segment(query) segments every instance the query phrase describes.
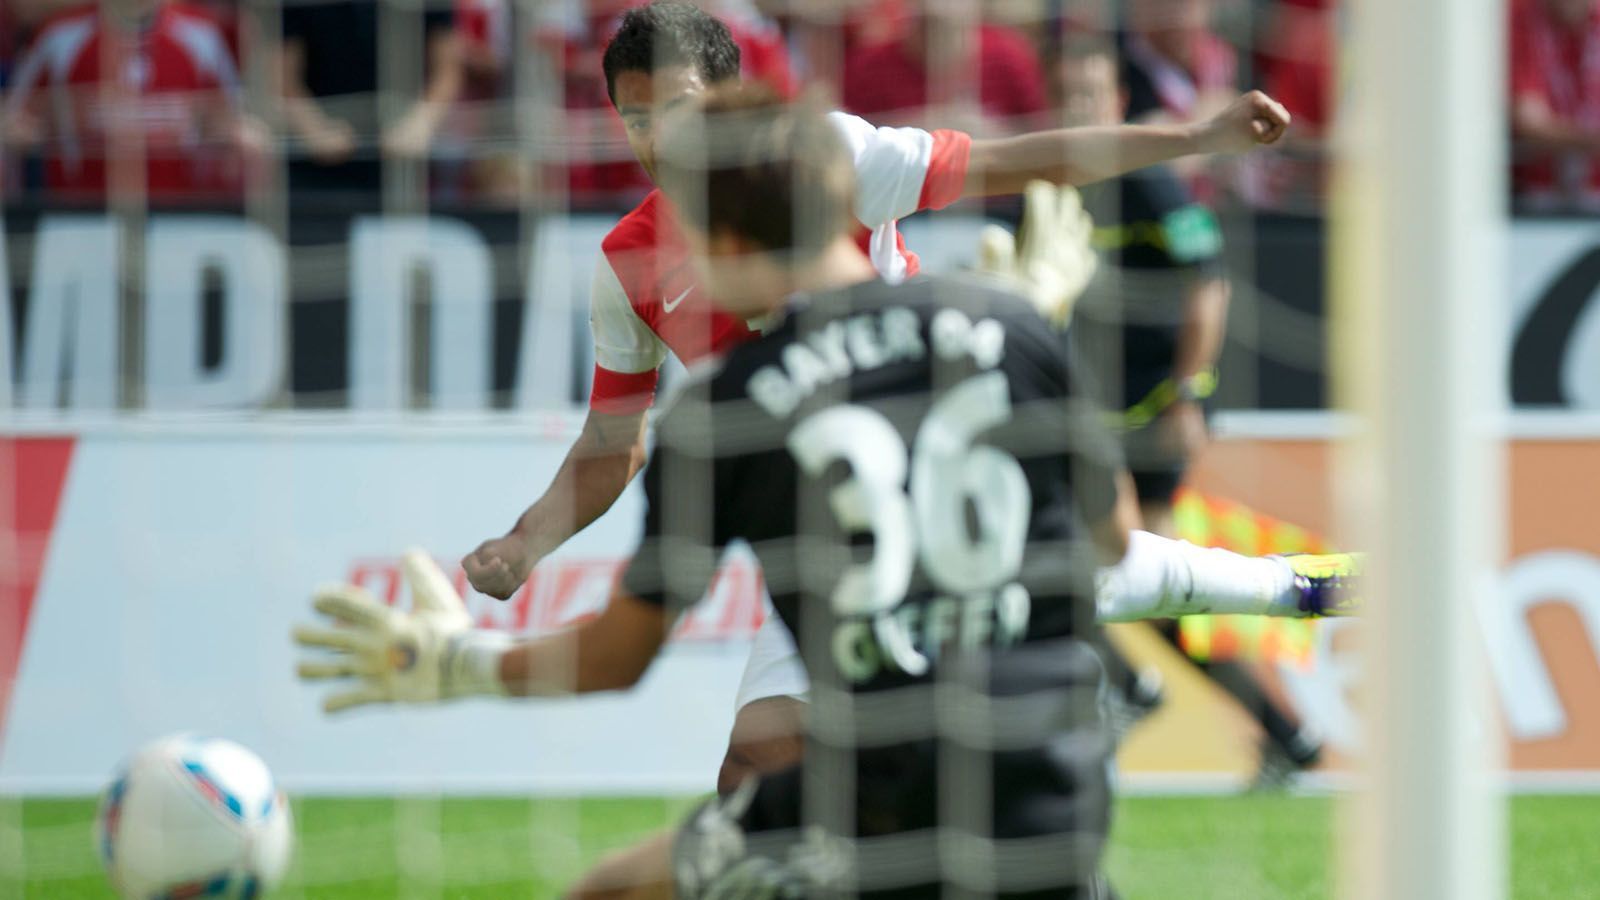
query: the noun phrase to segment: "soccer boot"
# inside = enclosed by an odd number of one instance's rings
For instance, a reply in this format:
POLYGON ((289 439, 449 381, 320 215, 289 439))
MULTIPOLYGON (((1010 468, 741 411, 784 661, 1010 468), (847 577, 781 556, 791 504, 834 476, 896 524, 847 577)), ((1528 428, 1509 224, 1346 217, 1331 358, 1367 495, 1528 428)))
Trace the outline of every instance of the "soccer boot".
POLYGON ((1289 564, 1295 575, 1295 585, 1298 595, 1298 609, 1307 618, 1355 616, 1359 613, 1362 605, 1361 560, 1357 555, 1345 553, 1327 554, 1292 554, 1279 557, 1289 564))

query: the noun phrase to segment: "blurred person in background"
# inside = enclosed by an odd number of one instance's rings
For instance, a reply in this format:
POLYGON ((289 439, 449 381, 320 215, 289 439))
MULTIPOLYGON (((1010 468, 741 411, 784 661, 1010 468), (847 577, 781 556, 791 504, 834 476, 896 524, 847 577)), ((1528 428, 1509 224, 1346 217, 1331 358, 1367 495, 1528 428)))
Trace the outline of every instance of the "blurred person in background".
POLYGON ((38 152, 44 163, 43 185, 53 200, 100 202, 112 184, 161 203, 239 198, 248 176, 266 149, 266 132, 242 108, 237 64, 223 31, 206 11, 169 0, 113 0, 63 10, 41 25, 28 48, 13 67, 3 115, 4 139, 13 152, 38 152), (143 167, 138 182, 126 181, 115 161, 120 157, 143 167))
MULTIPOLYGON (((568 158, 564 174, 558 170, 550 176, 566 183, 572 205, 582 208, 632 206, 655 187, 628 147, 626 131, 614 113, 602 70, 602 55, 628 9, 644 5, 646 0, 551 0, 540 7, 534 38, 555 61, 562 82, 561 95, 566 112, 568 158)), ((708 0, 695 5, 724 22, 741 52, 741 78, 769 86, 781 96, 791 96, 797 88, 785 36, 777 24, 746 0, 708 0)))
MULTIPOLYGON (((1196 201, 1167 166, 1153 166, 1079 189, 1094 222, 1094 244, 1104 255, 1099 274, 1076 306, 1071 333, 1076 348, 1100 383, 1106 408, 1122 411, 1121 435, 1145 530, 1166 537, 1176 537, 1172 500, 1188 468, 1209 442, 1206 403, 1216 387, 1216 365, 1225 336, 1230 287, 1224 268, 1221 231, 1211 211, 1196 201)), ((1272 699, 1240 663, 1215 661, 1196 665, 1257 719, 1265 734, 1255 787, 1276 787, 1319 759, 1321 744, 1272 699)), ((1054 68, 1052 81, 1069 126, 1115 125, 1125 119, 1129 92, 1119 81, 1114 45, 1090 38, 1069 41, 1054 68)), ((1153 674, 1137 673, 1114 655, 1106 661, 1110 682, 1121 697, 1112 697, 1113 720, 1126 727, 1161 702, 1153 674)), ((1175 621, 1155 625, 1169 643, 1179 645, 1175 621)))
POLYGON ((825 84, 838 95, 844 62, 858 49, 894 40, 898 23, 909 0, 753 0, 754 8, 777 25, 784 36, 795 72, 811 85, 825 84))
POLYGON ((1326 189, 1327 142, 1330 137, 1336 101, 1335 69, 1337 0, 1279 0, 1264 17, 1257 39, 1257 65, 1266 91, 1281 100, 1295 118, 1296 130, 1273 154, 1263 154, 1250 160, 1246 179, 1242 183, 1244 192, 1253 205, 1306 212, 1318 209, 1326 189))
POLYGON ((11 81, 9 76, 23 50, 28 46, 38 29, 54 15, 83 5, 83 0, 8 0, 0 6, 0 89, 4 89, 11 81))
POLYGON ((1043 72, 1035 47, 1022 31, 991 21, 968 22, 967 16, 982 9, 967 0, 929 0, 902 4, 892 11, 892 37, 853 49, 843 63, 842 103, 848 111, 886 123, 960 127, 977 134, 1006 135, 1042 128, 1047 108, 1043 72), (977 101, 979 122, 968 121, 948 105, 969 99, 977 101), (962 96, 976 80, 975 97, 962 96))
POLYGON ((1332 125, 1335 102, 1336 0, 1279 0, 1265 19, 1258 39, 1258 65, 1269 93, 1280 99, 1295 117, 1297 136, 1302 139, 1324 139, 1332 125))
POLYGON ((1121 62, 1128 95, 1128 118, 1133 121, 1191 121, 1208 116, 1225 106, 1238 93, 1238 61, 1235 49, 1212 30, 1213 0, 1128 0, 1121 62))
POLYGON ((1526 211, 1600 210, 1600 0, 1511 0, 1511 126, 1515 162, 1512 178, 1516 206, 1526 211))
MULTIPOLYGON (((1215 113, 1235 96, 1240 82, 1236 49, 1212 30, 1214 0, 1127 0, 1120 39, 1122 80, 1127 90, 1127 121, 1146 123, 1199 121, 1215 113)), ((1203 160, 1180 161, 1174 168, 1199 198, 1210 202, 1218 196, 1218 187, 1203 160)))
POLYGON ((462 76, 461 93, 440 124, 433 154, 432 191, 434 198, 455 201, 497 198, 508 203, 516 203, 522 186, 517 155, 511 147, 515 137, 510 91, 512 83, 513 10, 511 0, 453 0, 453 24, 459 47, 462 76))
POLYGON ((290 190, 375 195, 381 188, 381 157, 425 158, 442 124, 463 91, 466 78, 465 50, 448 1, 432 0, 419 12, 414 6, 363 0, 285 0, 282 12, 282 42, 275 61, 284 123, 301 147, 293 151, 289 170, 290 190), (401 114, 385 122, 378 99, 380 27, 403 27, 399 17, 420 15, 424 50, 422 88, 401 114))

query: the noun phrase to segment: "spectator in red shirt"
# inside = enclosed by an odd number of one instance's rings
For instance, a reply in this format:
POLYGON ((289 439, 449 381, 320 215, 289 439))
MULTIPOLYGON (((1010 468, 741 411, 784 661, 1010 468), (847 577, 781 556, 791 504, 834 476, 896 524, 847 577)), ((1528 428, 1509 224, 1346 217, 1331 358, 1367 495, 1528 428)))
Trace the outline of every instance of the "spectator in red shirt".
POLYGON ((1511 177, 1518 207, 1533 211, 1600 209, 1600 0, 1514 0, 1511 15, 1511 120, 1516 163, 1511 177))
POLYGON ((905 8, 896 38, 856 49, 845 61, 842 90, 844 108, 877 121, 965 126, 966 130, 1008 133, 1039 129, 1047 107, 1044 74, 1037 52, 1026 36, 1013 28, 983 21, 974 29, 934 4, 905 8), (940 81, 960 90, 975 80, 982 127, 958 120, 958 113, 944 108, 962 97, 935 97, 940 81))
POLYGON ((161 202, 237 196, 243 184, 244 167, 266 144, 261 130, 241 110, 236 65, 223 34, 209 14, 179 3, 160 0, 116 0, 106 5, 107 17, 98 3, 62 13, 43 26, 16 67, 4 114, 5 135, 10 145, 43 149, 46 186, 58 199, 103 200, 110 181, 161 202), (115 161, 117 157, 143 161, 142 183, 126 181, 115 161))
POLYGON ((1254 205, 1298 212, 1319 209, 1325 192, 1327 172, 1325 142, 1332 126, 1335 103, 1334 58, 1336 47, 1334 6, 1338 0, 1280 0, 1266 19, 1257 39, 1257 62, 1266 92, 1284 104, 1294 117, 1294 129, 1270 152, 1238 163, 1239 177, 1235 188, 1254 205))
POLYGON ((1281 0, 1261 40, 1260 48, 1267 92, 1285 106, 1294 117, 1294 129, 1298 137, 1323 137, 1331 125, 1334 101, 1334 0, 1281 0))
POLYGON ((837 0, 753 0, 756 9, 776 23, 787 39, 794 69, 813 83, 823 83, 836 89, 841 82, 844 62, 859 48, 893 40, 897 37, 909 3, 924 0, 856 0, 852 2, 837 0))

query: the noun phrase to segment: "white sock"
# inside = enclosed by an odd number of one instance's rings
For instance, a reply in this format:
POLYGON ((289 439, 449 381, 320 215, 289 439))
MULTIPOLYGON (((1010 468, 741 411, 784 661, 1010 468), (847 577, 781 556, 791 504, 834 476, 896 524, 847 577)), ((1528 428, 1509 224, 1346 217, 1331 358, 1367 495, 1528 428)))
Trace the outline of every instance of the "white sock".
POLYGON ((1103 622, 1130 621, 1205 613, 1298 616, 1298 595, 1294 584, 1295 574, 1286 561, 1275 557, 1251 557, 1220 549, 1204 548, 1142 531, 1132 531, 1126 556, 1115 566, 1100 570, 1097 580, 1097 618, 1103 622))

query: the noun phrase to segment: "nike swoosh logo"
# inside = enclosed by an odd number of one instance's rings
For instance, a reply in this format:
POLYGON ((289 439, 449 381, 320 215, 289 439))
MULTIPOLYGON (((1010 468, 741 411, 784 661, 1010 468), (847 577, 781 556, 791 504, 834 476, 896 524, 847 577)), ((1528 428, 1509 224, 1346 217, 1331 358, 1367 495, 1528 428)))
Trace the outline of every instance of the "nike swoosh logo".
POLYGON ((663 297, 663 308, 665 312, 670 313, 676 309, 681 303, 695 288, 692 284, 689 288, 670 301, 663 297))

